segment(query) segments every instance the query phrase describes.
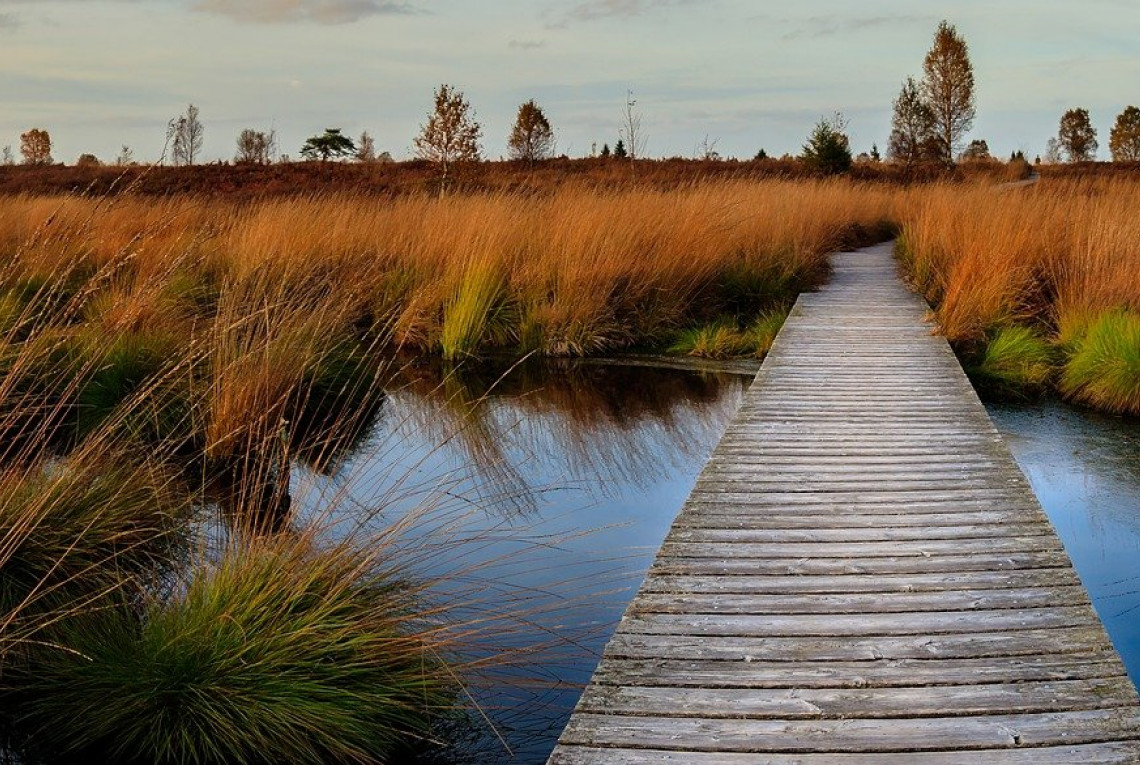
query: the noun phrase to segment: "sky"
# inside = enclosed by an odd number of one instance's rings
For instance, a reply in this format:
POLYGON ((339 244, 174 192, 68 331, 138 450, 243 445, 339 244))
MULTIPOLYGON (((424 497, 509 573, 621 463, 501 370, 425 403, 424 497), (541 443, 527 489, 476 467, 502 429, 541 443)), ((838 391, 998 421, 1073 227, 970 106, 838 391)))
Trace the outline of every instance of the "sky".
POLYGON ((578 157, 617 139, 628 92, 632 91, 642 120, 647 156, 693 156, 709 145, 725 156, 751 157, 762 147, 771 155, 798 153, 811 127, 823 116, 844 113, 855 151, 883 148, 890 131, 891 103, 906 75, 918 76, 939 20, 951 21, 968 42, 977 82, 977 121, 969 137, 985 139, 995 154, 1040 154, 1066 108, 1089 108, 1104 158, 1114 116, 1129 104, 1140 104, 1140 0, 904 0, 802 0, 795 2, 758 0, 0 0, 0 144, 18 148, 20 133, 34 126, 51 132, 55 160, 70 162, 87 151, 108 161, 128 144, 138 160, 155 161, 163 150, 167 122, 194 102, 205 126, 205 160, 231 159, 237 134, 244 128, 277 131, 283 152, 296 156, 305 137, 335 126, 354 137, 367 129, 379 150, 408 158, 437 86, 447 82, 465 93, 482 125, 485 156, 501 157, 519 103, 534 98, 555 128, 558 152, 578 157))

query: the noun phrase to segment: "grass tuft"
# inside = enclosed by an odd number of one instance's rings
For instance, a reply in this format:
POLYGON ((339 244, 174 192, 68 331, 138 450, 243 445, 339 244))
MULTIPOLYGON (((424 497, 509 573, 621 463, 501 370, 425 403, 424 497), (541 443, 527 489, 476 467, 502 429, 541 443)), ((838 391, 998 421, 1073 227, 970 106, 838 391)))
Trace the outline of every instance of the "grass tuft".
POLYGON ((61 636, 66 650, 47 648, 37 651, 20 686, 17 722, 22 730, 33 730, 34 753, 47 760, 169 764, 380 762, 396 754, 403 741, 429 735, 432 719, 453 702, 452 689, 431 646, 413 635, 416 590, 374 569, 370 556, 342 548, 315 550, 306 536, 256 539, 248 548, 228 550, 217 563, 197 565, 185 587, 168 599, 149 602, 141 621, 120 610, 72 620, 61 636))
POLYGON ((1020 398, 1042 392, 1052 376, 1055 354, 1053 348, 1046 339, 1029 327, 1014 326, 997 329, 986 344, 980 358, 976 364, 967 364, 967 370, 977 385, 990 395, 1007 398, 1020 398))
POLYGON ((1118 309, 1107 312, 1087 325, 1083 332, 1073 333, 1069 348, 1070 353, 1061 377, 1061 391, 1075 401, 1114 413, 1140 415, 1140 313, 1118 309))

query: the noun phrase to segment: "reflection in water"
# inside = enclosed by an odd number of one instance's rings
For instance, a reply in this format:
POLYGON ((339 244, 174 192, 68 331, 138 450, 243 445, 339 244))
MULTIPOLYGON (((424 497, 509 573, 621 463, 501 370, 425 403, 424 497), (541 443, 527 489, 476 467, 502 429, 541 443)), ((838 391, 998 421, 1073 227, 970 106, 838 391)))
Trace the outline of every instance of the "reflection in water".
POLYGON ((341 457, 322 473, 302 465, 293 466, 291 486, 296 525, 322 520, 335 533, 351 533, 362 526, 381 530, 411 519, 401 531, 409 565, 421 575, 440 578, 436 591, 465 635, 464 660, 481 668, 472 693, 505 741, 484 740, 478 762, 508 761, 506 746, 515 754, 514 762, 542 762, 549 753, 601 651, 706 460, 741 401, 750 377, 543 361, 506 368, 464 366, 446 369, 435 363, 410 363, 399 369, 387 391, 382 413, 354 455, 341 457))
POLYGON ((993 403, 987 407, 1058 532, 1134 682, 1140 682, 1140 422, 1077 410, 1058 403, 1017 406, 993 403))

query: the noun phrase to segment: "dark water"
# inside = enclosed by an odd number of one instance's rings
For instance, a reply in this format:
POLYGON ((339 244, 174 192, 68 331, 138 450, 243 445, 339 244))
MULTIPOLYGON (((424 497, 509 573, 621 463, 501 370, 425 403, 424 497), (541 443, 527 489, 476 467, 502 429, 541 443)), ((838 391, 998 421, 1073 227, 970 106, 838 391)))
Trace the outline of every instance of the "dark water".
POLYGON ((321 523, 333 534, 374 533, 400 521, 406 525, 393 545, 411 571, 440 580, 431 590, 447 605, 446 622, 455 625, 461 661, 491 660, 471 673, 471 693, 495 730, 481 722, 451 735, 478 749, 473 762, 543 762, 551 750, 603 648, 705 462, 740 403, 750 376, 589 364, 531 364, 511 370, 407 368, 397 375, 367 437, 321 472, 311 467, 293 471, 291 492, 300 514, 294 524, 321 523))
POLYGON ((1140 683, 1140 422, 1084 412, 1055 402, 1020 406, 996 404, 988 405, 989 412, 1028 478, 1064 544, 1134 682, 1140 683))

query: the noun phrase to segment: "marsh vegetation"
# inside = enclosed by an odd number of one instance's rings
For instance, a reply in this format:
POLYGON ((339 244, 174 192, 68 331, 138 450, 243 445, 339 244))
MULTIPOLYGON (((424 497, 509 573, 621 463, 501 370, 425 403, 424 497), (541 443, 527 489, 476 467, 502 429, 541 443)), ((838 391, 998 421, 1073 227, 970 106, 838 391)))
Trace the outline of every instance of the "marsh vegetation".
MULTIPOLYGON (((621 434, 648 419, 658 429, 674 421, 675 403, 655 404, 651 373, 619 383, 642 398, 609 401, 596 378, 529 378, 524 358, 570 360, 632 352, 758 359, 767 351, 796 295, 826 279, 828 252, 899 235, 900 262, 980 386, 1014 397, 1055 390, 1074 401, 1111 412, 1140 414, 1139 183, 1130 178, 1048 179, 1031 188, 999 190, 986 183, 882 184, 843 180, 717 180, 662 186, 576 184, 474 193, 327 194, 235 200, 218 195, 10 196, 0 199, 0 660, 0 734, 28 762, 375 762, 430 748, 470 717, 479 677, 513 663, 543 641, 516 626, 575 600, 530 597, 531 582, 488 589, 487 559, 462 550, 495 550, 494 565, 540 565, 514 548, 553 549, 554 540, 520 523, 542 491, 520 477, 519 454, 555 450, 573 464, 615 465, 605 479, 632 484, 662 471, 621 434), (483 477, 420 474, 445 444, 483 477), (401 399, 430 393, 439 405, 409 409, 379 442, 376 430, 401 399), (497 385, 526 387, 505 424, 485 394, 497 385), (369 489, 350 476, 363 450, 389 455, 369 489), (491 524, 468 521, 491 507, 514 509, 491 524), (509 435, 539 429, 534 442, 513 446, 509 435), (470 383, 490 359, 498 370, 470 383)), ((567 565, 542 593, 594 578, 567 565)), ((712 447, 716 428, 676 439, 712 447)), ((699 385, 676 400, 700 407, 699 385)))

